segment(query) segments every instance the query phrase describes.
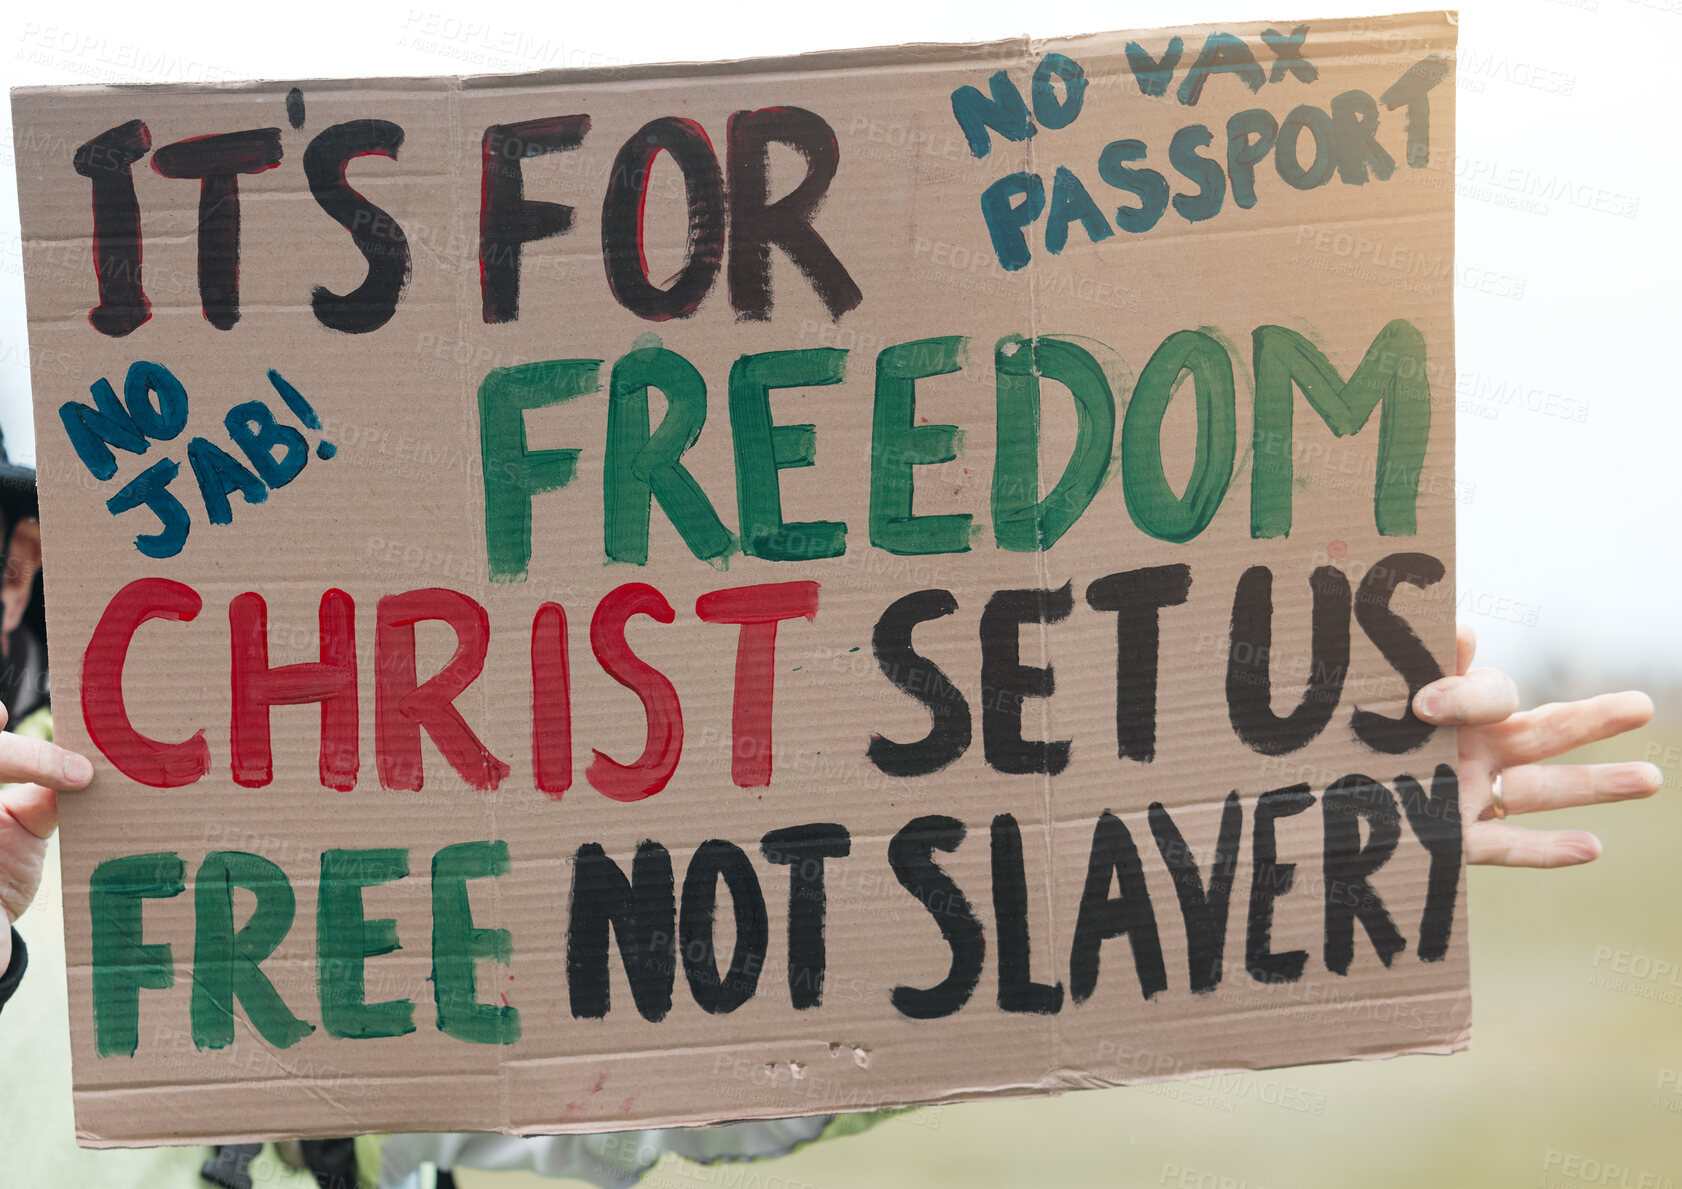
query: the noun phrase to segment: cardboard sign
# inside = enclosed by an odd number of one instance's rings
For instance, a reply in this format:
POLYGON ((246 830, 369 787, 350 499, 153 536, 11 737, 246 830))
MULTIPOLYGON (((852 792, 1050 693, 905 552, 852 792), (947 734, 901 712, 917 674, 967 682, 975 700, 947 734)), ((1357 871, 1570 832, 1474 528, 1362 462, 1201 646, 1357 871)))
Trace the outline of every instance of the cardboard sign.
POLYGON ((566 1132, 842 1111, 1463 1047, 1470 1017, 1454 740, 1410 716, 1409 695, 1453 665, 1453 18, 1429 15, 832 53, 797 59, 495 77, 24 90, 14 94, 59 736, 99 764, 95 788, 64 803, 63 840, 78 1126, 89 1145, 434 1129, 566 1132))

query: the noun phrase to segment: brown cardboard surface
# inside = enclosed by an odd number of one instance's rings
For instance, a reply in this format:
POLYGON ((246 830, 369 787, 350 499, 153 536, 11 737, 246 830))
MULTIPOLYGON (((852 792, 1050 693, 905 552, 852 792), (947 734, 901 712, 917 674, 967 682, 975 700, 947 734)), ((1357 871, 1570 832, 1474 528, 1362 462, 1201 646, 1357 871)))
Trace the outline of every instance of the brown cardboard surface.
MULTIPOLYGON (((790 59, 496 77, 297 82, 205 86, 25 89, 14 94, 59 739, 97 759, 95 787, 64 805, 63 848, 79 1138, 91 1146, 440 1129, 564 1132, 802 1114, 1111 1085, 1225 1070, 1463 1048, 1471 1024, 1457 817, 1398 799, 1452 783, 1453 732, 1410 732, 1408 690, 1454 662, 1453 16, 1433 14, 843 52, 790 59), (609 482, 682 484, 656 457, 609 461, 610 403, 634 414, 636 364, 704 393, 705 422, 686 433, 658 384, 648 414, 716 514, 723 542, 654 501, 643 563, 606 515, 609 482), (491 139, 528 202, 570 206, 570 227, 520 247, 517 315, 488 320, 484 285, 512 258, 493 230, 519 194, 485 185, 487 128, 588 114, 576 148, 539 152, 543 130, 491 139), (755 126, 785 137, 805 123, 811 159, 836 166, 807 222, 754 210, 755 126), (131 153, 147 319, 106 334, 88 316, 135 277, 113 212, 120 164, 99 135, 138 119, 150 144, 131 153), (223 141, 160 152, 190 139, 265 128, 280 162, 238 176, 237 318, 228 299, 229 186, 192 175, 223 141), (1018 268, 990 236, 982 195, 1012 173, 1045 192, 1018 268), (243 721, 271 724, 272 771, 232 710, 259 650, 253 591, 266 610, 267 663, 301 683, 243 721), (652 121, 693 150, 693 198, 669 152, 648 168, 642 242, 603 228, 609 188, 628 187, 632 225, 652 121), (136 545, 160 519, 116 496, 165 459, 190 528, 176 548, 136 545), (609 285, 608 252, 624 277, 717 273, 692 308, 630 310, 609 285), (321 694, 355 655, 355 748, 323 748, 321 694), (401 297, 348 330, 334 303, 407 253, 401 297), (957 118, 966 87, 1034 119, 1031 137, 977 125, 978 157, 957 118), (143 454, 84 442, 103 377, 109 415, 154 430, 143 454), (768 665, 765 635, 709 595, 745 588, 779 620, 768 665), (962 342, 888 355, 917 373, 914 410, 898 406, 886 349, 952 335, 962 342), (603 775, 674 743, 664 689, 682 708, 675 770, 603 775), (785 526, 784 559, 743 520, 776 490, 785 526), (819 823, 848 850, 821 858, 767 835, 819 823), (637 893, 608 931, 581 908, 635 874, 637 893), (769 227, 769 307, 753 306, 751 235, 769 227), (892 475, 913 475, 912 515, 907 524, 885 492, 892 475), (319 624, 343 611, 347 654, 324 653, 319 624), (1267 707, 1300 732, 1241 730, 1267 707), (529 557, 501 555, 529 507, 529 557), (206 489, 230 488, 227 523, 211 523, 206 489), (520 383, 537 396, 523 416, 496 404, 520 383), (413 694, 443 670, 455 697, 413 694), (1148 229, 1116 213, 1163 205, 1148 229), (1039 499, 1054 527, 1020 523, 1039 499)), ((768 209, 807 177, 809 159, 780 142, 764 154, 768 209)))

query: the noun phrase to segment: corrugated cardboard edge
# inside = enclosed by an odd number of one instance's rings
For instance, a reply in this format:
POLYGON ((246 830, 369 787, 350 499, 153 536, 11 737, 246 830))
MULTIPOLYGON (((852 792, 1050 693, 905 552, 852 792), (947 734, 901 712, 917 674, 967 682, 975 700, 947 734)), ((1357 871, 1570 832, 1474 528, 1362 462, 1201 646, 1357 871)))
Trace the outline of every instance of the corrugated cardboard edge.
MULTIPOLYGON (((1190 1079, 1217 1078, 1274 1069, 1304 1067, 1298 1063, 1287 1065, 1235 1065, 1141 1076, 1122 1080, 1105 1079, 1076 1068, 1049 1069, 1038 1081, 962 1087, 936 1097, 883 1101, 859 1110, 866 1111, 912 1108, 966 1102, 1057 1096, 1069 1091, 1151 1085, 1190 1079)), ((1352 1054, 1310 1063, 1324 1065, 1385 1061, 1404 1056, 1448 1056, 1471 1047, 1470 990, 1452 996, 1453 1004, 1467 1007, 1467 1026, 1451 1040, 1388 1050, 1352 1054)), ((662 1126, 657 1120, 643 1120, 615 1129, 589 1122, 546 1128, 540 1131, 523 1130, 504 1123, 499 1133, 518 1136, 602 1133, 609 1130, 636 1130, 662 1126)), ((231 1134, 181 1134, 159 1142, 168 1145, 192 1146, 269 1141, 275 1132, 268 1130, 231 1134)), ((710 1126, 739 1122, 792 1117, 802 1112, 781 1110, 739 1110, 702 1123, 687 1123, 682 1126, 710 1126)), ((77 1126, 77 1143, 86 1148, 133 1147, 132 1140, 108 1139, 77 1126)), ((329 1138, 337 1132, 295 1132, 296 1138, 329 1138)))
MULTIPOLYGON (((92 94, 141 94, 164 87, 181 94, 231 94, 269 91, 276 85, 331 86, 354 80, 366 89, 400 91, 449 80, 460 90, 492 90, 505 86, 571 86, 598 83, 630 83, 681 78, 711 78, 888 68, 970 61, 1021 61, 1038 53, 1038 47, 1051 44, 1078 45, 1087 40, 1139 31, 1119 29, 1042 37, 1019 36, 984 42, 921 42, 714 61, 643 63, 502 74, 416 75, 369 78, 271 78, 232 82, 33 85, 9 88, 13 98, 69 92, 92 94)), ((1439 19, 1458 26, 1459 10, 1414 10, 1402 12, 1376 12, 1357 17, 1305 18, 1308 23, 1334 29, 1373 20, 1439 19)), ((1220 21, 1155 27, 1150 32, 1168 37, 1206 29, 1220 21)), ((1306 23, 1300 16, 1281 20, 1255 19, 1227 23, 1284 25, 1306 23)))

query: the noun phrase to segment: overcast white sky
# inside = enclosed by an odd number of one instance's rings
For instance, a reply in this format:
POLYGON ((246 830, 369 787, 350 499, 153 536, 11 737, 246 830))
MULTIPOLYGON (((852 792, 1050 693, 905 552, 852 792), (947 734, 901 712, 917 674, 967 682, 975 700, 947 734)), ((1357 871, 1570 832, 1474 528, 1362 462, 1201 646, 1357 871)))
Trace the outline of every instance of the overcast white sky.
MULTIPOLYGON (((1462 9, 1458 144, 1464 183, 1458 205, 1459 477, 1467 489, 1458 530, 1462 618, 1479 629, 1485 659, 1535 679, 1554 666, 1578 673, 1573 689, 1612 680, 1674 685, 1682 668, 1682 632, 1675 627, 1682 544, 1675 513, 1682 504, 1682 368, 1678 368, 1679 164, 1671 48, 1682 39, 1682 0, 1471 0, 1462 9), (1505 206, 1491 176, 1569 196, 1505 206), (1493 294, 1476 282, 1492 274, 1506 279, 1493 294)), ((27 2, 0 18, 0 78, 8 85, 501 72, 610 63, 740 57, 919 40, 958 41, 1224 20, 1371 15, 1380 1, 1302 0, 1292 5, 1233 2, 1008 4, 991 0, 923 5, 865 0, 844 3, 462 3, 458 0, 247 6, 235 17, 225 5, 27 2)), ((13 459, 33 459, 21 256, 8 108, 0 164, 0 418, 13 459)))

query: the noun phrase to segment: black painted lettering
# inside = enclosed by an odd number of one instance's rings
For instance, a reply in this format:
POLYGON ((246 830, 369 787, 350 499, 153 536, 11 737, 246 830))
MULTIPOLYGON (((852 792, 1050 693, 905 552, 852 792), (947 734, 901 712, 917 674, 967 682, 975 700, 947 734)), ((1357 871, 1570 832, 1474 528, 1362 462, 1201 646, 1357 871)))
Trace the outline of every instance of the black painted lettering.
POLYGON ((89 313, 89 322, 100 333, 114 337, 124 337, 149 319, 151 307, 142 287, 142 233, 139 208, 132 176, 132 165, 150 151, 151 139, 147 126, 140 120, 133 120, 103 132, 80 146, 72 158, 75 172, 91 181, 93 218, 93 257, 100 302, 89 313))
POLYGON ((927 707, 932 721, 928 735, 912 743, 899 743, 874 733, 866 751, 869 759, 885 774, 903 777, 922 776, 941 770, 965 753, 972 739, 972 714, 964 696, 939 667, 916 651, 911 638, 915 625, 954 613, 959 605, 950 591, 937 589, 912 592, 898 599, 884 611, 873 631, 872 649, 880 669, 894 685, 927 707))
POLYGON ((1305 783, 1262 793, 1254 810, 1253 869, 1246 944, 1246 967, 1255 981, 1275 983, 1298 981, 1308 957, 1305 949, 1273 953, 1271 940, 1274 900, 1289 892, 1294 882, 1296 863, 1278 863, 1275 823, 1277 819, 1302 813, 1314 804, 1315 799, 1305 783))
POLYGON ((1054 775, 1068 766, 1071 741, 1026 740, 1022 736, 1023 699, 1051 697, 1055 687, 1054 669, 1020 664, 1020 626, 1025 623, 1052 624, 1066 619, 1072 611, 1072 587, 1067 583, 1055 590, 1006 590, 995 593, 989 600, 980 624, 983 740, 986 761, 998 771, 1012 774, 1041 773, 1054 775))
POLYGON ((664 1018, 671 1007, 676 964, 675 896, 671 860, 664 846, 646 840, 637 846, 630 881, 597 842, 582 845, 575 856, 567 946, 567 975, 571 1014, 576 1018, 604 1018, 609 1009, 608 932, 611 923, 637 1009, 644 1018, 654 1023, 664 1018))
POLYGON ((761 853, 768 862, 789 867, 788 934, 788 984, 794 1008, 807 1009, 821 1005, 827 958, 825 936, 827 899, 825 879, 825 859, 848 857, 850 853, 850 836, 843 826, 831 823, 817 823, 771 831, 762 838, 761 853))
POLYGON ((1093 582, 1086 590, 1087 603, 1096 610, 1117 612, 1116 721, 1118 757, 1150 764, 1155 758, 1156 711, 1160 642, 1159 612, 1164 607, 1185 604, 1191 582, 1190 567, 1181 564, 1146 568, 1108 575, 1093 582))
POLYGON ((343 333, 369 333, 385 325, 393 316, 410 278, 411 262, 407 238, 397 221, 350 185, 345 174, 351 160, 372 154, 396 160, 405 135, 401 126, 382 120, 357 120, 332 126, 313 139, 304 154, 304 169, 313 196, 321 208, 349 232, 353 242, 368 264, 365 279, 355 290, 341 296, 320 285, 312 291, 312 307, 320 324, 343 333))
POLYGON ((763 893, 751 863, 741 848, 727 841, 714 839, 703 842, 690 861, 684 884, 679 923, 680 945, 686 977, 696 1003, 709 1014, 729 1014, 754 995, 768 948, 768 919, 763 893), (730 892, 734 911, 735 940, 728 972, 720 977, 714 945, 717 884, 721 876, 730 892))
POLYGON ((1214 857, 1207 886, 1202 879, 1196 859, 1162 803, 1151 803, 1148 813, 1153 835, 1174 883, 1187 935, 1190 984, 1193 993, 1206 993, 1219 986, 1223 973, 1223 958, 1242 823, 1242 811, 1236 790, 1225 799, 1214 857))
POLYGON ((1272 712, 1271 658, 1273 609, 1271 572, 1265 565, 1248 568, 1239 581, 1234 597, 1226 685, 1229 719, 1236 734, 1247 746, 1264 755, 1283 755, 1306 746, 1326 727, 1340 699, 1350 659, 1350 589, 1346 577, 1333 566, 1317 567, 1310 580, 1313 597, 1310 669, 1305 694, 1291 714, 1282 718, 1272 712))
POLYGON ((1027 916, 1028 900, 1021 835, 1015 818, 1007 813, 995 816, 991 828, 992 891, 998 940, 998 1004, 1002 1011, 1033 1014, 1056 1014, 1061 1008, 1064 994, 1061 982, 1049 985, 1032 980, 1031 940, 1027 916))
POLYGON ((573 223, 574 208, 561 204, 524 199, 523 162, 535 157, 578 148, 591 125, 588 115, 567 115, 486 127, 482 140, 482 204, 480 216, 480 261, 483 321, 489 325, 517 320, 523 244, 569 232, 573 223))
POLYGON ((1138 851, 1126 826, 1107 809, 1096 822, 1089 857, 1089 865, 1072 941, 1070 964, 1070 992, 1078 1005, 1092 996, 1098 980, 1102 942, 1126 934, 1130 943, 1142 995, 1147 999, 1168 986, 1156 920, 1138 851), (1118 895, 1112 899, 1108 893, 1113 880, 1118 886, 1118 895))
POLYGON ((220 330, 230 329, 239 321, 238 284, 240 229, 239 175, 260 173, 278 166, 282 160, 281 131, 276 127, 190 138, 159 148, 152 158, 152 169, 164 177, 199 180, 198 241, 198 282, 204 318, 220 330))
POLYGON ((785 251, 820 298, 832 319, 860 305, 862 294, 856 283, 812 223, 838 168, 839 151, 834 132, 826 122, 812 112, 791 106, 734 112, 728 123, 729 268, 728 287, 732 308, 744 319, 767 320, 772 310, 770 253, 773 245, 785 251), (792 149, 806 161, 807 173, 795 189, 776 201, 769 201, 770 147, 774 142, 792 149))
POLYGON ((968 1001, 977 986, 984 964, 986 943, 983 930, 961 888, 932 860, 933 851, 953 852, 963 841, 966 831, 962 822, 949 816, 929 815, 910 821, 889 843, 889 862, 901 885, 929 911, 952 953, 949 973, 938 985, 924 989, 898 984, 891 992, 891 1003, 903 1014, 914 1019, 941 1018, 955 1013, 968 1001))
POLYGON ((1399 553, 1388 556, 1367 571, 1355 595, 1354 612, 1356 620, 1390 665, 1407 681, 1407 701, 1401 716, 1395 719, 1356 707, 1350 723, 1355 734, 1369 749, 1390 754, 1401 754, 1421 746, 1436 729, 1415 716, 1412 709, 1413 696, 1424 686, 1444 676, 1442 670, 1410 625, 1390 608, 1393 593, 1400 582, 1424 589, 1443 579, 1445 570, 1438 558, 1420 553, 1399 553))
POLYGON ((1446 955, 1452 933, 1463 852, 1463 838, 1457 775, 1451 767, 1439 764, 1435 770, 1431 793, 1427 796, 1418 781, 1406 775, 1397 776, 1396 784, 1410 827, 1431 857, 1417 950, 1422 961, 1439 961, 1446 955))

